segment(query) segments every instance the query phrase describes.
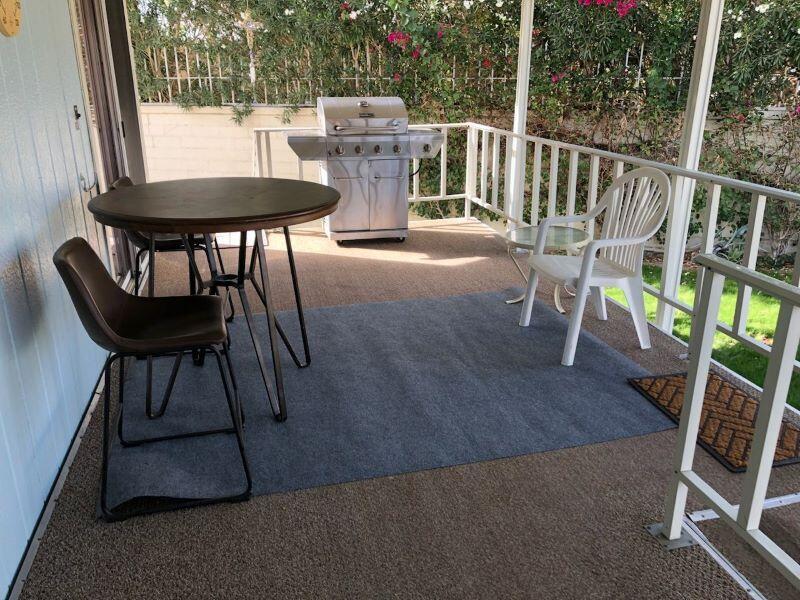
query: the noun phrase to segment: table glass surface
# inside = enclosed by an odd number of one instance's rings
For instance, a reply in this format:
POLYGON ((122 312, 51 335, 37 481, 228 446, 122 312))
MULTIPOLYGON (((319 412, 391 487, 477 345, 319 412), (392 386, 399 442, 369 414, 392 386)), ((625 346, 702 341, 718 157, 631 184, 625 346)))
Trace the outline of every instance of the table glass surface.
MULTIPOLYGON (((566 226, 550 226, 547 231, 545 247, 549 249, 562 249, 579 246, 589 240, 588 234, 584 230, 566 226)), ((536 244, 539 228, 536 226, 525 226, 508 232, 507 237, 508 243, 514 246, 527 249, 534 249, 536 244)))

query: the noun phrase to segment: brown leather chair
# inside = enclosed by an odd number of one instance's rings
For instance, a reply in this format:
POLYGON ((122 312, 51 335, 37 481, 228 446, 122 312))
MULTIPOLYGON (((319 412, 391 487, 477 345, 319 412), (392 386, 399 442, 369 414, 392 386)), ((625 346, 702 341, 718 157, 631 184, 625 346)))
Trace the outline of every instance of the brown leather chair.
MULTIPOLYGON (((180 234, 156 233, 154 237, 154 252, 186 252, 192 254, 189 263, 189 273, 190 293, 194 293, 198 284, 202 285, 202 279, 194 261, 194 252, 199 250, 204 252, 210 265, 209 252, 215 251, 219 262, 220 272, 225 272, 222 254, 216 236, 212 234, 207 236, 181 236, 180 234)), ((124 230, 125 235, 136 250, 133 267, 134 287, 134 294, 139 295, 141 280, 141 264, 143 257, 149 250, 149 235, 135 230, 124 230)), ((133 181, 126 175, 116 180, 109 186, 109 190, 114 190, 124 187, 134 186, 133 181)), ((233 318, 235 313, 233 301, 227 293, 230 314, 226 317, 230 322, 233 318)))
POLYGON ((118 436, 123 447, 181 438, 232 432, 236 437, 246 480, 245 490, 235 495, 197 500, 169 499, 168 509, 222 501, 235 501, 249 498, 252 484, 242 436, 243 416, 236 382, 227 342, 227 334, 222 299, 216 296, 197 295, 193 296, 144 298, 127 293, 115 283, 96 254, 83 238, 74 238, 64 243, 55 253, 53 260, 63 280, 82 323, 92 340, 110 353, 104 367, 103 447, 100 507, 106 520, 115 520, 154 511, 146 508, 125 512, 109 509, 106 500, 110 438, 110 400, 111 372, 114 362, 120 360, 118 436), (123 434, 122 408, 125 357, 177 356, 167 388, 171 389, 183 354, 199 350, 209 352, 216 357, 233 427, 126 441, 123 434))

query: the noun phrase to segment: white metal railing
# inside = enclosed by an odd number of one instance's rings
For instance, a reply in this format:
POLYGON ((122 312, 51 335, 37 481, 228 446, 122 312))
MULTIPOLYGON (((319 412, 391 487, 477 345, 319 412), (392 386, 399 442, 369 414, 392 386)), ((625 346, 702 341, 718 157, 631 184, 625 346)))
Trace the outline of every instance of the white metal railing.
MULTIPOLYGON (((769 201, 786 201, 800 204, 800 194, 761 185, 630 156, 529 135, 519 135, 510 131, 472 122, 462 123, 419 125, 413 128, 435 128, 445 133, 440 160, 439 193, 424 195, 420 194, 419 162, 414 160, 413 169, 415 174, 410 183, 409 202, 452 200, 464 199, 464 215, 470 217, 473 207, 478 207, 507 220, 510 227, 536 224, 540 215, 576 214, 590 210, 596 203, 606 186, 628 168, 646 166, 658 168, 670 175, 674 180, 680 177, 693 180, 696 189, 706 189, 706 205, 702 219, 701 253, 712 252, 718 225, 718 213, 722 190, 728 189, 749 195, 752 199, 744 248, 743 267, 755 268, 765 209, 769 201), (457 134, 466 135, 466 176, 462 187, 451 189, 448 182, 449 144, 457 134), (523 144, 525 158, 525 186, 517 203, 510 202, 511 142, 515 138, 523 144), (562 178, 559 165, 566 160, 566 177, 562 178), (529 223, 522 218, 528 208, 531 216, 529 223), (605 181, 602 174, 610 172, 610 180, 605 181), (583 166, 586 178, 578 177, 583 166)), ((717 321, 718 331, 760 354, 769 357, 772 347, 749 334, 746 329, 752 289, 743 282, 739 289, 732 323, 717 321)), ((303 128, 282 127, 254 129, 254 176, 274 176, 271 136, 303 128)), ((702 280, 698 272, 694 307, 682 301, 676 292, 670 295, 655 286, 645 285, 645 291, 657 299, 660 306, 667 305, 691 317, 695 315, 702 280)), ((669 248, 669 237, 664 248, 665 260, 682 261, 686 242, 679 248, 669 248)), ((800 253, 797 255, 793 281, 796 286, 800 280, 800 253)), ((303 178, 306 174, 303 162, 297 161, 297 176, 303 178)), ((586 225, 589 235, 594 235, 594 222, 586 225)), ((793 359, 793 369, 800 373, 800 362, 793 359)))
POLYGON ((783 575, 800 591, 800 565, 760 529, 763 512, 766 508, 797 502, 799 496, 767 499, 767 492, 792 374, 791 366, 800 340, 800 288, 705 253, 697 258, 705 273, 702 287, 698 292, 702 297, 692 329, 690 344, 691 360, 680 421, 672 481, 665 505, 665 521, 658 531, 666 540, 679 540, 683 529, 687 495, 690 491, 703 499, 721 519, 783 575), (701 419, 716 322, 726 278, 758 290, 781 301, 773 351, 769 361, 746 472, 741 487, 741 504, 733 505, 694 469, 694 457, 701 419))
MULTIPOLYGON (((527 135, 519 135, 512 132, 480 124, 469 123, 468 151, 467 155, 468 177, 465 187, 470 202, 503 217, 516 226, 536 223, 542 206, 546 206, 546 216, 557 216, 560 189, 565 200, 563 213, 568 215, 591 209, 601 194, 601 161, 609 162, 613 180, 630 167, 650 166, 661 169, 674 179, 680 177, 692 180, 706 189, 706 205, 702 219, 702 239, 700 252, 708 253, 712 251, 718 226, 718 212, 722 190, 728 188, 751 196, 751 206, 744 246, 743 267, 755 268, 763 227, 764 212, 768 201, 788 201, 800 204, 800 194, 721 176, 588 147, 527 135), (516 138, 526 145, 526 156, 533 156, 526 164, 526 181, 531 182, 523 192, 522 202, 515 204, 516 214, 510 214, 511 203, 497 200, 499 193, 508 194, 511 140, 516 138), (584 189, 578 190, 578 171, 582 161, 588 164, 588 183, 584 189), (547 190, 542 189, 544 155, 549 158, 547 190), (568 161, 566 181, 559 181, 559 164, 562 159, 568 161), (522 217, 524 206, 530 207, 531 223, 525 222, 522 217), (505 147, 505 164, 500 168, 501 146, 505 147), (499 186, 501 173, 506 179, 499 186), (477 177, 479 181, 470 181, 470 177, 477 177), (471 163, 477 165, 470 170, 471 163)), ((718 321, 717 330, 764 356, 770 356, 771 346, 748 334, 746 329, 752 288, 743 283, 739 290, 732 324, 718 321)), ((693 317, 697 308, 681 301, 677 294, 670 295, 651 285, 646 285, 645 290, 660 302, 693 317)), ((671 248, 666 244, 663 255, 682 262, 685 247, 671 248)), ((793 271, 795 286, 800 278, 800 252, 793 271)), ((697 275, 695 302, 699 301, 701 274, 697 275)), ((800 373, 800 362, 794 360, 794 370, 800 373)), ((586 229, 592 236, 595 227, 590 223, 586 229)))

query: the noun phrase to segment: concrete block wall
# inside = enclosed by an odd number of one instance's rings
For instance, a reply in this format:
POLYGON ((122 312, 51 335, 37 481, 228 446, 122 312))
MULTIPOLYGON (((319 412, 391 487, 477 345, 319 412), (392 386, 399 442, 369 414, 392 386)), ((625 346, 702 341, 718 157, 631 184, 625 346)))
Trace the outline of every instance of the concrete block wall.
MULTIPOLYGON (((143 141, 148 180, 155 181, 185 178, 221 176, 251 176, 253 172, 253 127, 317 127, 316 113, 311 109, 301 109, 287 126, 282 122, 283 108, 259 107, 239 126, 233 121, 230 107, 208 107, 185 110, 175 105, 143 104, 140 108, 143 141)), ((273 133, 271 137, 274 177, 298 178, 297 158, 288 145, 283 134, 273 133)), ((315 163, 305 163, 304 180, 318 181, 318 170, 315 163)))

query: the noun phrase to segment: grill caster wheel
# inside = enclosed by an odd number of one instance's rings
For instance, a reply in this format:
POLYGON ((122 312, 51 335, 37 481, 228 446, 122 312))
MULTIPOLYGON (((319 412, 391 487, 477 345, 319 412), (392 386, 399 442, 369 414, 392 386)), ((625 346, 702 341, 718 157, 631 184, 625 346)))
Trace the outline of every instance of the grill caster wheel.
POLYGON ((336 242, 338 246, 343 247, 345 245, 344 240, 337 240, 336 242))
POLYGON ((398 237, 397 239, 396 237, 396 242, 399 243, 403 243, 405 242, 407 238, 403 237, 398 237))

